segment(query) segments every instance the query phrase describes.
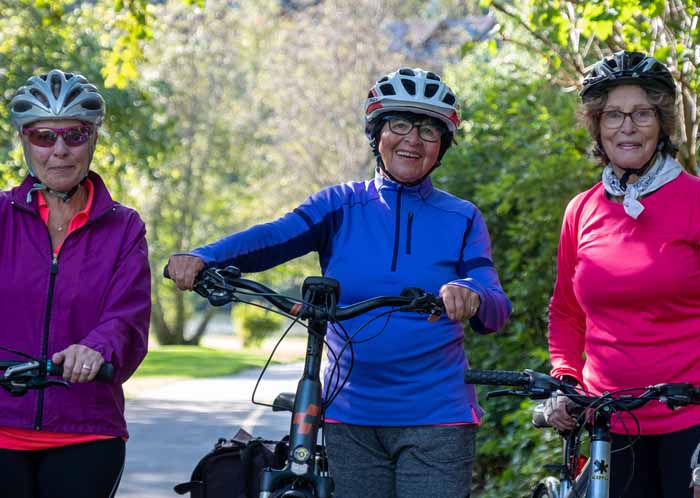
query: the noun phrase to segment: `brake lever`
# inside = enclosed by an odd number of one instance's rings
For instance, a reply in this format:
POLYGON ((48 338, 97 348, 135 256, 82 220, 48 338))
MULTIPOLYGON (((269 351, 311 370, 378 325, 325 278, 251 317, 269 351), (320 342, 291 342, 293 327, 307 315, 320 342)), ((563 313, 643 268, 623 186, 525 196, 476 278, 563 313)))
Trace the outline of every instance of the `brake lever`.
POLYGON ((508 396, 529 396, 530 393, 526 391, 516 390, 499 390, 495 391, 491 391, 487 393, 487 400, 495 397, 508 396))

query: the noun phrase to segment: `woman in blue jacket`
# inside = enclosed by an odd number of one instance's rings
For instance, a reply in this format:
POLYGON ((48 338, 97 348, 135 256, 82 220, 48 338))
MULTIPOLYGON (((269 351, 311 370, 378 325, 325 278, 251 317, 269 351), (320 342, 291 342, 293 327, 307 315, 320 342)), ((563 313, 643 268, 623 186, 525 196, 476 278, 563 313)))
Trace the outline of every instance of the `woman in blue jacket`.
MULTIPOLYGON (((258 225, 182 255, 171 256, 168 270, 180 289, 191 289, 196 275, 205 267, 235 265, 244 272, 261 271, 312 251, 318 252, 323 275, 337 279, 341 285, 341 306, 379 295, 397 295, 405 287, 418 287, 442 296, 448 315, 431 324, 418 314, 400 313, 373 321, 353 337, 354 361, 348 382, 326 412, 326 439, 337 498, 469 497, 476 427, 481 413, 473 388, 462 383, 465 361, 463 319, 478 333, 485 334, 503 328, 512 308, 500 285, 491 256, 490 239, 482 216, 474 205, 433 187, 430 176, 451 144, 458 122, 455 95, 437 74, 415 68, 403 68, 380 79, 371 89, 365 105, 365 130, 378 163, 374 179, 331 186, 311 196, 296 209, 274 222, 258 225)), ((330 354, 325 377, 325 393, 333 392, 339 378, 344 379, 351 368, 348 348, 337 360, 330 354)), ((343 332, 331 326, 328 332, 329 349, 339 352, 347 339, 343 332)), ((343 323, 350 335, 382 310, 343 323)))

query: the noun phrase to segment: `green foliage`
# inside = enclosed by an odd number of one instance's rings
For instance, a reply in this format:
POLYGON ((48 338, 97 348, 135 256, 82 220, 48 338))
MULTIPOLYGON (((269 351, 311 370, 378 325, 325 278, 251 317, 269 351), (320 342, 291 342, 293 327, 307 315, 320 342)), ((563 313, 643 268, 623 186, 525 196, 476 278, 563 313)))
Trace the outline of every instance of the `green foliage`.
POLYGON ((587 67, 609 53, 621 50, 641 51, 653 55, 667 65, 677 82, 682 98, 678 99, 680 153, 678 159, 689 172, 699 173, 698 156, 700 149, 699 134, 700 116, 697 112, 700 77, 700 60, 698 56, 700 33, 700 4, 694 1, 680 2, 669 0, 595 0, 584 2, 553 0, 520 0, 513 3, 496 0, 491 5, 502 21, 500 35, 502 40, 515 42, 519 46, 525 46, 533 53, 538 53, 546 75, 564 87, 577 87, 587 67))
POLYGON ((233 306, 231 315, 235 333, 237 334, 243 346, 247 348, 259 346, 262 342, 274 332, 278 331, 284 322, 284 317, 278 314, 259 307, 247 304, 238 304, 233 306))
MULTIPOLYGON (((472 367, 517 370, 528 368, 548 372, 546 329, 547 306, 555 278, 556 252, 561 221, 566 204, 577 193, 593 185, 600 173, 586 154, 589 143, 587 133, 577 127, 575 119, 576 97, 543 80, 534 79, 531 72, 517 72, 509 63, 516 55, 505 50, 492 60, 481 53, 445 74, 455 90, 465 101, 462 109, 463 131, 457 138, 458 145, 446 155, 443 166, 434 174, 436 185, 477 204, 485 217, 492 241, 494 260, 505 290, 513 304, 513 314, 505 332, 496 336, 466 335, 465 346, 472 367)), ((487 412, 482 425, 475 478, 485 497, 521 496, 541 472, 541 465, 557 450, 550 437, 529 427, 531 403, 504 398, 481 402, 487 412)))

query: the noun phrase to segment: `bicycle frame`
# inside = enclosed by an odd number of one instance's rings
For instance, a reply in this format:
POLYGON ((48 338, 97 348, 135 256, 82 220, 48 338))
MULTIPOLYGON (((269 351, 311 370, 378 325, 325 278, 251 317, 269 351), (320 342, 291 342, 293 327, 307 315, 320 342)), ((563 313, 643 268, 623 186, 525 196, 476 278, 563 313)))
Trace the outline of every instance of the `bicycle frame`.
MULTIPOLYGON (((328 471, 327 460, 323 446, 317 443, 323 408, 322 389, 320 377, 320 370, 327 327, 328 323, 351 318, 380 307, 395 307, 397 311, 418 311, 437 318, 444 310, 442 300, 417 288, 405 288, 399 296, 380 296, 346 306, 337 306, 340 292, 339 283, 333 279, 321 277, 307 277, 302 286, 302 304, 296 300, 279 294, 267 287, 254 281, 240 278, 241 272, 233 266, 222 269, 209 269, 201 272, 193 289, 216 307, 237 300, 236 293, 238 288, 247 290, 269 302, 288 316, 294 316, 301 320, 307 320, 308 337, 303 376, 297 386, 291 418, 288 462, 284 469, 267 469, 262 473, 259 498, 288 498, 332 498, 334 485, 328 471)), ((163 272, 165 277, 170 278, 167 265, 163 272)), ((273 410, 279 406, 273 404, 273 410)))
MULTIPOLYGON (((310 319, 308 325, 309 330, 303 375, 297 386, 289 434, 289 455, 286 468, 281 470, 265 469, 261 477, 260 498, 268 498, 287 481, 293 481, 302 477, 304 482, 312 483, 316 498, 330 498, 333 492, 334 484, 328 473, 325 454, 317 455, 317 441, 322 409, 322 387, 320 377, 320 369, 322 358, 324 341, 328 321, 323 319, 310 319)), ((305 301, 314 304, 322 304, 330 301, 337 302, 340 288, 335 280, 318 277, 310 277, 305 280, 301 290, 305 301)))

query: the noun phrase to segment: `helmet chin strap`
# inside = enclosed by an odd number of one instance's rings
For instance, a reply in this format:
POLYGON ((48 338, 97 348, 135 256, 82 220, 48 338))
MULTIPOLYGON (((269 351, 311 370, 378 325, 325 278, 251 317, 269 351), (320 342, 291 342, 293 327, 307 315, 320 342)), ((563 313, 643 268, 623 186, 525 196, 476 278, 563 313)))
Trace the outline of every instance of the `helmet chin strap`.
MULTIPOLYGON (((636 175, 637 177, 641 177, 646 170, 654 163, 659 152, 663 148, 663 144, 660 140, 656 148, 656 152, 652 156, 646 164, 639 168, 634 169, 632 168, 623 168, 614 164, 611 160, 610 164, 623 171, 624 172, 622 176, 619 180, 621 189, 626 191, 627 183, 632 175, 636 175)), ((598 146, 602 148, 602 145, 598 146)))
POLYGON ((38 183, 34 183, 32 187, 29 191, 26 198, 26 202, 29 204, 32 200, 32 194, 37 191, 43 191, 60 199, 65 203, 69 202, 72 197, 77 193, 80 187, 85 181, 87 179, 87 175, 81 179, 79 183, 69 190, 65 192, 60 191, 52 189, 44 184, 40 182, 38 183))

